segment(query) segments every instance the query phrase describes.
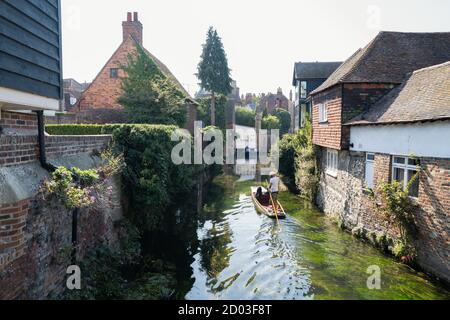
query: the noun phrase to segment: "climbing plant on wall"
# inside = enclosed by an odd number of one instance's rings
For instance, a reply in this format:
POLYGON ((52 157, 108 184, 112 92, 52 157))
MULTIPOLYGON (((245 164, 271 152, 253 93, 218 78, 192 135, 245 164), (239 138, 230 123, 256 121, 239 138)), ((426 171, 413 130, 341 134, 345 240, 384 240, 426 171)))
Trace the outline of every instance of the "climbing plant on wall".
POLYGON ((375 190, 370 190, 370 195, 373 200, 376 210, 384 216, 388 221, 396 226, 400 233, 400 240, 393 249, 392 253, 403 261, 409 263, 413 263, 417 256, 417 249, 415 246, 415 239, 417 231, 414 216, 414 211, 418 208, 409 195, 409 190, 419 177, 420 171, 419 167, 417 172, 410 180, 405 189, 403 184, 395 180, 390 183, 384 181, 378 184, 375 190))

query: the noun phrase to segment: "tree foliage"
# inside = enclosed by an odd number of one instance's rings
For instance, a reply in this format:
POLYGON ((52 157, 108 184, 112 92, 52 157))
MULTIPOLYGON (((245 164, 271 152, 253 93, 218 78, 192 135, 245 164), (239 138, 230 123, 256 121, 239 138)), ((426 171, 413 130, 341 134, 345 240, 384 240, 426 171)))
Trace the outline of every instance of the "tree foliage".
POLYGON ((278 108, 274 110, 273 115, 277 117, 279 119, 280 123, 280 133, 282 136, 288 133, 291 126, 291 116, 289 112, 283 109, 279 108, 278 108))
POLYGON ((196 183, 197 175, 203 168, 202 166, 188 165, 175 165, 171 159, 171 151, 178 142, 171 141, 171 136, 176 127, 161 125, 144 125, 106 125, 103 132, 113 134, 115 149, 118 153, 123 153, 123 158, 126 166, 123 172, 123 180, 133 215, 134 221, 148 231, 161 230, 164 221, 169 218, 166 210, 177 201, 180 196, 191 192, 196 183))
POLYGON ((201 87, 208 91, 225 95, 229 94, 232 90, 230 72, 226 55, 221 39, 218 35, 217 31, 212 27, 210 27, 207 33, 207 37, 206 42, 203 46, 203 50, 198 68, 198 79, 199 77, 201 87))
MULTIPOLYGON (((198 120, 203 121, 204 127, 211 126, 211 97, 206 98, 201 98, 196 101, 200 104, 197 108, 198 112, 197 114, 198 120)), ((215 125, 222 130, 226 128, 226 116, 227 100, 224 95, 219 95, 216 99, 216 121, 215 125)))
POLYGON ((262 129, 266 129, 268 130, 275 129, 279 129, 281 128, 281 124, 280 120, 276 117, 272 115, 268 115, 262 119, 262 129))
POLYGON ((173 80, 163 73, 156 64, 144 50, 144 49, 138 46, 137 49, 137 56, 129 55, 127 65, 122 67, 126 73, 127 77, 122 78, 122 84, 123 94, 117 101, 123 105, 131 123, 139 123, 176 125, 183 127, 186 121, 185 94, 178 87, 173 80))
POLYGON ((312 201, 314 200, 317 190, 319 180, 318 175, 316 149, 312 141, 312 126, 310 120, 306 118, 305 125, 298 133, 301 137, 302 141, 295 160, 295 182, 301 196, 312 201))
POLYGON ((280 172, 283 176, 287 186, 293 191, 299 192, 301 196, 309 200, 313 200, 316 192, 318 180, 317 173, 317 165, 315 149, 312 140, 312 130, 311 123, 307 120, 305 124, 305 127, 293 134, 288 134, 283 137, 280 142, 280 172))
POLYGON ((232 91, 230 72, 226 55, 221 39, 218 35, 217 31, 210 27, 207 34, 206 44, 204 44, 200 62, 199 62, 197 75, 200 81, 200 86, 211 93, 211 125, 216 126, 216 94, 228 95, 232 91))
POLYGON ((255 111, 251 110, 247 108, 238 107, 235 109, 236 123, 238 125, 239 125, 251 127, 255 127, 255 119, 256 115, 255 111))

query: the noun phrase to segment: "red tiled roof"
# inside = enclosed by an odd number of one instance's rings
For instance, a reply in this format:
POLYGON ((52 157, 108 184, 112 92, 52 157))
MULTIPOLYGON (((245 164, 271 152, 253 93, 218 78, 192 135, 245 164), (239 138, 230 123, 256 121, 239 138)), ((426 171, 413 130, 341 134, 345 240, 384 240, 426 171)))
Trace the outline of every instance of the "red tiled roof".
POLYGON ((450 60, 450 33, 412 33, 390 32, 380 32, 367 46, 357 51, 346 61, 319 87, 310 94, 318 93, 340 83, 391 83, 398 84, 402 83, 407 74, 419 69, 438 64, 443 63, 450 60))
POLYGON ((418 70, 409 75, 408 79, 400 86, 396 87, 384 97, 372 106, 369 110, 346 123, 346 125, 361 125, 380 124, 401 123, 450 119, 450 61, 443 64, 438 65, 418 70))

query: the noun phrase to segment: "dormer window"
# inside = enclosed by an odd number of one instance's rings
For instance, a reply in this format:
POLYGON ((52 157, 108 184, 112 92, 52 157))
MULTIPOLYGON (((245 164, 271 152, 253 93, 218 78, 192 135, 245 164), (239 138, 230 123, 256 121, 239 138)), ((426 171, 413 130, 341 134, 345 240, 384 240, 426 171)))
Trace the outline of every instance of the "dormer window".
POLYGON ((306 99, 307 97, 307 82, 305 81, 301 81, 300 84, 300 98, 302 99, 306 99))
POLYGON ((119 76, 119 69, 117 68, 111 68, 110 71, 110 78, 115 79, 117 79, 119 76))
POLYGON ((327 104, 326 104, 323 103, 318 105, 319 113, 319 123, 324 123, 328 122, 327 111, 327 104))

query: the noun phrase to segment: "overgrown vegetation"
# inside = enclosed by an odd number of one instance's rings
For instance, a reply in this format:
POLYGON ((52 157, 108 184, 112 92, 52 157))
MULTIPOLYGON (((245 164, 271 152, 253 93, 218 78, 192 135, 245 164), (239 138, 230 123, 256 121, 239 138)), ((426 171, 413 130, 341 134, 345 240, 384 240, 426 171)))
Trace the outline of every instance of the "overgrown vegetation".
POLYGON ((204 169, 199 165, 186 166, 173 164, 171 157, 172 148, 177 142, 171 141, 171 136, 176 127, 160 125, 106 125, 103 132, 113 133, 114 148, 117 153, 123 154, 125 165, 123 172, 123 179, 124 187, 127 191, 133 221, 149 232, 163 228, 163 219, 167 218, 167 210, 170 206, 175 204, 181 195, 191 192, 195 186, 198 174, 204 169))
POLYGON ((175 83, 175 81, 162 72, 150 56, 146 53, 144 49, 138 46, 137 49, 137 56, 129 55, 128 60, 128 64, 122 67, 128 76, 122 78, 122 84, 123 94, 118 100, 120 104, 124 106, 130 122, 135 123, 163 124, 176 125, 183 127, 186 121, 187 115, 185 104, 186 96, 175 83))
POLYGON ((103 164, 100 168, 83 170, 77 167, 69 168, 61 166, 56 169, 51 175, 50 179, 44 181, 40 188, 40 192, 44 199, 55 198, 63 204, 68 210, 86 208, 94 205, 98 199, 100 194, 108 191, 109 195, 112 191, 111 186, 106 186, 105 179, 120 172, 123 164, 121 156, 114 156, 107 150, 102 156, 103 164))
POLYGON ((82 208, 88 207, 94 203, 94 195, 92 191, 86 187, 91 186, 98 177, 98 173, 90 171, 83 171, 77 168, 69 169, 60 166, 52 175, 50 180, 44 181, 41 190, 45 198, 47 199, 51 196, 55 196, 67 209, 82 208), (75 170, 83 175, 85 183, 90 180, 91 184, 83 186, 75 181, 75 176, 74 172, 75 170))
POLYGON ((109 300, 113 299, 156 300, 175 298, 175 267, 169 263, 142 255, 141 234, 137 227, 124 220, 115 224, 116 229, 120 230, 120 242, 118 248, 112 249, 105 243, 89 251, 79 265, 83 273, 82 290, 76 290, 65 293, 64 298, 76 300, 109 300))
POLYGON ((375 190, 371 190, 370 195, 373 200, 375 209, 392 225, 398 228, 400 235, 400 242, 396 243, 392 250, 393 254, 404 262, 409 263, 413 263, 417 256, 417 250, 414 244, 417 232, 414 216, 414 211, 418 208, 409 195, 409 190, 418 178, 420 172, 418 167, 418 172, 412 177, 408 183, 406 188, 399 182, 395 180, 390 183, 386 182, 382 182, 378 184, 375 190))
POLYGON ((316 193, 318 180, 317 173, 317 165, 315 148, 312 142, 312 131, 311 123, 307 120, 304 127, 294 134, 285 135, 280 141, 280 172, 283 176, 286 184, 292 192, 299 192, 302 197, 311 201, 314 199, 316 193))

